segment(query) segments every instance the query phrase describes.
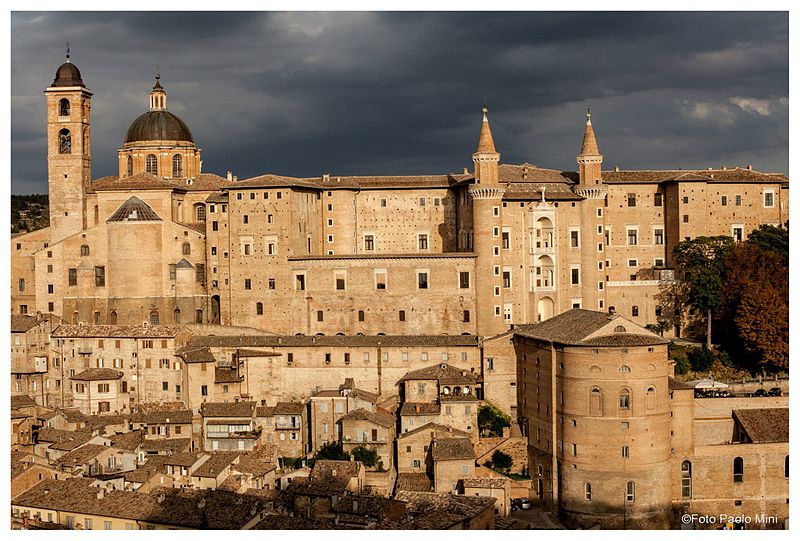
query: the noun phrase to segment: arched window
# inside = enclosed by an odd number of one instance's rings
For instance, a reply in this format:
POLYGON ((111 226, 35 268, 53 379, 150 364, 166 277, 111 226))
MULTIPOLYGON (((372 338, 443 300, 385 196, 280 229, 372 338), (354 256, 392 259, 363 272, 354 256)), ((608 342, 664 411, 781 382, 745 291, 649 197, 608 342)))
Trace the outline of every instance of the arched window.
POLYGON ((627 332, 625 327, 621 325, 619 325, 614 328, 614 332, 617 333, 623 333, 627 332))
POLYGON ((619 372, 624 373, 630 373, 631 371, 630 367, 627 365, 621 365, 619 368, 619 372))
POLYGON ((151 325, 158 325, 159 323, 159 314, 157 310, 152 310, 149 316, 149 320, 151 325))
POLYGON ((656 407, 656 389, 652 386, 647 389, 646 396, 646 406, 647 410, 654 410, 656 407))
POLYGON ((744 465, 742 457, 736 457, 733 462, 733 479, 734 483, 742 483, 743 481, 744 465))
POLYGON ((681 469, 681 497, 687 499, 692 497, 692 466, 690 461, 687 460, 682 462, 681 469))
POLYGON ((146 156, 146 172, 154 175, 158 175, 158 168, 156 155, 150 154, 146 156))
POLYGON ((59 154, 71 154, 71 136, 70 131, 66 129, 59 130, 59 154))
POLYGON ((182 246, 182 254, 185 255, 190 255, 191 253, 191 248, 190 243, 186 242, 184 242, 182 246))
POLYGON ((263 315, 263 303, 261 302, 257 302, 256 305, 256 314, 259 315, 263 315))
POLYGON ((183 177, 183 169, 182 156, 178 154, 175 154, 172 159, 172 175, 174 178, 183 177))
POLYGON ((442 394, 445 395, 450 395, 451 391, 450 387, 448 386, 444 386, 442 389, 442 394))
POLYGON ((619 394, 619 410, 629 410, 631 405, 630 396, 630 392, 626 389, 622 389, 619 394))
POLYGON ((176 307, 173 312, 173 317, 174 323, 178 324, 179 323, 181 322, 181 313, 180 309, 176 307))
POLYGON ((83 256, 88 256, 90 253, 90 249, 88 245, 82 245, 80 249, 80 255, 83 256))
POLYGON ((79 314, 77 310, 73 312, 73 315, 72 320, 73 324, 78 324, 78 322, 79 314))
POLYGON ((588 502, 592 500, 592 487, 590 483, 585 483, 585 498, 588 502))
POLYGON ((117 324, 117 312, 113 310, 112 310, 109 315, 109 322, 112 326, 117 324))
POLYGON ((589 414, 595 416, 603 415, 602 392, 599 387, 593 387, 590 392, 589 410, 589 414))
POLYGON ((132 156, 128 156, 127 159, 127 176, 132 176, 133 174, 133 160, 132 156))
POLYGON ((365 321, 365 313, 363 310, 359 310, 358 313, 358 321, 361 322, 365 321))
POLYGON ((196 312, 195 322, 198 324, 202 324, 203 322, 203 310, 199 308, 196 312))
POLYGON ((101 315, 99 311, 95 311, 94 314, 94 324, 98 325, 101 324, 101 315))
POLYGON ((631 311, 632 317, 638 317, 639 313, 639 307, 635 305, 633 305, 631 311))
POLYGON ((205 205, 201 204, 197 204, 195 207, 195 211, 196 221, 199 222, 205 222, 206 220, 206 209, 205 205))
POLYGON ((59 117, 68 117, 70 114, 70 103, 68 99, 62 98, 59 102, 59 117))
POLYGON ((626 501, 629 502, 634 502, 635 500, 635 483, 632 481, 628 481, 626 487, 626 501))

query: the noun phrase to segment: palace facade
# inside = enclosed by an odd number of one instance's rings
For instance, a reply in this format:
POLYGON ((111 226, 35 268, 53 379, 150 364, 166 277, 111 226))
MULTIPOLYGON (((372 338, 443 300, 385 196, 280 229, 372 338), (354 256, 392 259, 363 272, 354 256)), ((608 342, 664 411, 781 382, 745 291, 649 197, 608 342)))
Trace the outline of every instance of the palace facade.
POLYGON ((329 173, 307 179, 268 174, 240 181, 202 172, 201 153, 188 126, 167 109, 167 94, 158 78, 149 96, 149 110, 132 122, 120 147, 118 174, 93 180, 91 174, 91 97, 77 67, 68 60, 58 69, 53 83, 46 89, 50 228, 12 237, 12 308, 15 313, 51 313, 70 323, 109 324, 170 324, 215 323, 246 326, 281 334, 466 334, 494 337, 515 324, 542 321, 574 307, 616 312, 642 325, 670 316, 657 300, 661 284, 672 279, 671 251, 678 242, 701 235, 730 235, 739 240, 763 223, 781 226, 788 221, 788 180, 785 176, 739 167, 689 171, 602 171, 603 158, 588 113, 576 171, 547 170, 531 164, 501 164, 485 107, 471 171, 413 176, 341 176, 329 173))

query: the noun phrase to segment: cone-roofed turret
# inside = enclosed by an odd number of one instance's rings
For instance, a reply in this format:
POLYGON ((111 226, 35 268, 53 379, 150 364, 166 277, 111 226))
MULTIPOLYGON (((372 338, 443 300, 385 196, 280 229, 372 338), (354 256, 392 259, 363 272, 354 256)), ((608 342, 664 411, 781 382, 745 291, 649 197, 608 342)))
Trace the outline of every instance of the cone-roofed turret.
POLYGON ((596 139, 591 121, 591 115, 590 110, 587 109, 586 118, 586 123, 581 150, 579 156, 595 156, 600 155, 596 139))
POLYGON ((497 153, 491 131, 487 115, 488 111, 488 107, 484 104, 482 109, 483 115, 483 120, 478 145, 475 153, 497 153))

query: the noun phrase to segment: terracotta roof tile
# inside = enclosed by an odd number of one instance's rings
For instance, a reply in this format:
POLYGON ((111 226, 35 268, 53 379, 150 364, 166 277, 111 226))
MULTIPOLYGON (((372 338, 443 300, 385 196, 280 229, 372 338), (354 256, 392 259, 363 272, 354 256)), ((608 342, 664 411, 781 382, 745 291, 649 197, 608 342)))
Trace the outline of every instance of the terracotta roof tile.
POLYGON ((301 402, 278 402, 274 408, 274 414, 295 415, 301 415, 305 409, 305 405, 301 402))
POLYGON ((36 318, 36 316, 29 315, 11 314, 11 333, 22 333, 26 332, 42 322, 36 318))
POLYGON ((435 440, 431 452, 434 461, 447 460, 461 460, 470 459, 474 460, 476 457, 470 438, 446 438, 435 440))
POLYGON ((397 477, 396 486, 396 491, 429 492, 433 492, 433 480, 425 473, 398 473, 397 477))
POLYGON ((186 328, 179 325, 98 325, 85 325, 61 324, 52 332, 51 336, 55 338, 77 338, 88 337, 111 338, 173 338, 186 328))
POLYGON ((395 424, 395 418, 388 412, 379 408, 376 412, 371 412, 363 408, 359 408, 348 413, 340 418, 341 422, 360 420, 365 420, 382 427, 387 428, 392 428, 395 424))
POLYGON ((458 335, 390 335, 310 336, 276 335, 207 335, 205 336, 192 336, 184 349, 188 351, 192 348, 211 347, 237 348, 270 347, 374 347, 379 343, 387 347, 400 346, 411 346, 415 345, 465 347, 478 345, 478 337, 473 335, 466 336, 458 335))
POLYGON ((71 380, 86 381, 93 381, 112 380, 119 379, 123 376, 123 372, 107 368, 90 368, 70 377, 71 380))
POLYGON ((755 409, 733 409, 733 419, 737 421, 752 443, 773 443, 789 441, 789 408, 759 408, 755 409))
POLYGON ((441 363, 406 373, 398 382, 418 380, 437 380, 440 385, 475 385, 479 380, 479 376, 468 370, 456 367, 446 363, 441 363))
POLYGON ((439 415, 441 411, 440 405, 436 403, 432 403, 428 402, 424 403, 420 403, 404 402, 400 410, 400 415, 403 416, 439 415))
POLYGON ((180 349, 175 354, 179 356, 187 363, 215 363, 216 359, 209 349, 208 347, 199 347, 187 346, 180 349))
POLYGON ((237 452, 214 452, 207 460, 192 473, 192 476, 198 477, 215 478, 236 460, 237 460, 241 453, 237 452))
POLYGON ((146 203, 137 197, 133 195, 121 205, 112 215, 106 222, 151 221, 161 221, 161 219, 155 211, 146 203))
POLYGON ((252 401, 241 401, 239 402, 208 402, 201 405, 201 415, 204 417, 222 417, 253 418, 256 403, 252 401))
POLYGON ((424 431, 432 431, 438 439, 445 437, 458 437, 467 438, 470 436, 467 432, 456 429, 450 426, 430 422, 407 432, 405 432, 398 436, 398 439, 402 439, 424 431))

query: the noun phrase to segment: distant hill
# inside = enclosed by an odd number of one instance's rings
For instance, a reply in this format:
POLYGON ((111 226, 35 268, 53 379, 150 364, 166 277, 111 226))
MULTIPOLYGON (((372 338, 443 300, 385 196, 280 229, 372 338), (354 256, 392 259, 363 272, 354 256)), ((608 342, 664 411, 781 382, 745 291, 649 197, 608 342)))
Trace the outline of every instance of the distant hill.
POLYGON ((11 233, 29 232, 49 226, 49 203, 47 194, 34 194, 32 195, 11 195, 11 233))

